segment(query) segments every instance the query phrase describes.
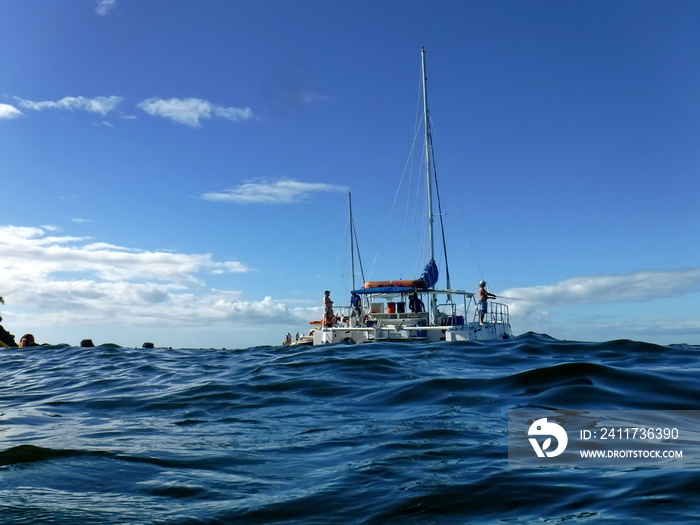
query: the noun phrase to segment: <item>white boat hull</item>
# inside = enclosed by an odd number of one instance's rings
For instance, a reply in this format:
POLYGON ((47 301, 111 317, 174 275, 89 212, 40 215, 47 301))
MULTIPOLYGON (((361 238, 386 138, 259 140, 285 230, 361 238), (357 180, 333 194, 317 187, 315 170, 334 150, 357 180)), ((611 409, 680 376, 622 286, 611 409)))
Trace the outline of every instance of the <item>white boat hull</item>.
POLYGON ((396 342, 421 342, 430 343, 443 341, 448 342, 485 341, 502 340, 510 338, 512 334, 509 323, 498 323, 483 325, 476 323, 468 323, 460 326, 436 326, 400 328, 396 326, 374 327, 335 327, 318 329, 313 332, 313 342, 315 346, 344 343, 353 344, 383 341, 396 342))

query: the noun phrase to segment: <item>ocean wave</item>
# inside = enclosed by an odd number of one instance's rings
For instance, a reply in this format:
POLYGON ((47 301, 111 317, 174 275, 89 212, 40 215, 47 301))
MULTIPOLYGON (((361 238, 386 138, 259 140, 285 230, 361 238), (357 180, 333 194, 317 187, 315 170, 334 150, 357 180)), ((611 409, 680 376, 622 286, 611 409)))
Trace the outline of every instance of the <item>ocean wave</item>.
POLYGON ((544 409, 555 412, 583 410, 695 410, 700 388, 696 345, 662 346, 625 340, 596 343, 560 341, 541 334, 526 334, 503 342, 417 345, 386 343, 324 347, 259 347, 247 349, 129 349, 112 345, 86 349, 67 346, 9 349, 0 353, 4 373, 0 391, 1 523, 434 523, 555 522, 686 523, 697 520, 700 508, 694 499, 700 480, 693 469, 547 468, 512 468, 508 462, 508 413, 515 409, 544 409))

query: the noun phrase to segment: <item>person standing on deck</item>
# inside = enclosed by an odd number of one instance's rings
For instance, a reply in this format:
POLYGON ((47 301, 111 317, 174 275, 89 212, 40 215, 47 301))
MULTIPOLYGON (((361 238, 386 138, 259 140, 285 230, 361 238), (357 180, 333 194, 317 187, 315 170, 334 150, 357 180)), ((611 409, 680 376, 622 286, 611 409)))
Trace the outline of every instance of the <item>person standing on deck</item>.
POLYGON ((351 295, 350 305, 352 309, 351 313, 351 317, 356 317, 358 320, 361 316, 361 300, 360 295, 353 291, 351 295))
POLYGON ((325 294, 323 299, 324 307, 324 322, 326 326, 333 326, 333 320, 334 316, 333 311, 333 302, 330 297, 330 291, 327 290, 323 293, 325 294))
POLYGON ((488 299, 495 299, 496 295, 489 292, 485 289, 486 282, 482 280, 479 284, 479 306, 478 304, 479 312, 479 324, 485 326, 484 317, 487 312, 487 303, 488 299))

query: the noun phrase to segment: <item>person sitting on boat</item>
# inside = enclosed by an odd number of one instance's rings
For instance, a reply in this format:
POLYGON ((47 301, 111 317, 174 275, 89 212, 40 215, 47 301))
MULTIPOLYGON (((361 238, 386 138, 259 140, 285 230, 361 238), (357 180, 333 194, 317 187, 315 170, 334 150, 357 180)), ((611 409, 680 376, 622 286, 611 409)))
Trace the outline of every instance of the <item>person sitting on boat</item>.
POLYGON ((418 296, 417 292, 415 292, 409 296, 409 308, 411 312, 423 312, 425 308, 424 309, 424 304, 422 300, 418 296))
POLYGON ((487 311, 487 303, 488 299, 492 299, 496 298, 496 295, 491 293, 486 290, 486 282, 482 280, 479 284, 479 324, 481 325, 485 325, 484 318, 487 311))
POLYGON ((326 326, 332 326, 334 323, 333 302, 330 297, 330 291, 327 290, 323 293, 325 294, 323 299, 324 309, 324 320, 326 326))

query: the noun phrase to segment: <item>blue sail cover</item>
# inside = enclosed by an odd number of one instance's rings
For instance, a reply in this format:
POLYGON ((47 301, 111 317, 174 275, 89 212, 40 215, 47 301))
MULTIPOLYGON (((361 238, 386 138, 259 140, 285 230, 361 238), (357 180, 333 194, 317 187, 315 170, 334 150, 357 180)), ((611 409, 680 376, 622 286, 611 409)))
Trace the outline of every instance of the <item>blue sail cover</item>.
POLYGON ((427 264, 420 277, 421 280, 425 281, 428 288, 433 288, 438 281, 439 273, 438 267, 434 260, 430 259, 432 260, 427 264))
POLYGON ((381 283, 381 286, 372 286, 367 288, 357 289, 352 292, 363 295, 372 294, 406 294, 421 290, 433 288, 437 282, 439 272, 438 267, 434 260, 431 260, 424 269, 419 280, 413 281, 413 286, 402 286, 398 284, 411 281, 378 281, 377 284, 381 283))

